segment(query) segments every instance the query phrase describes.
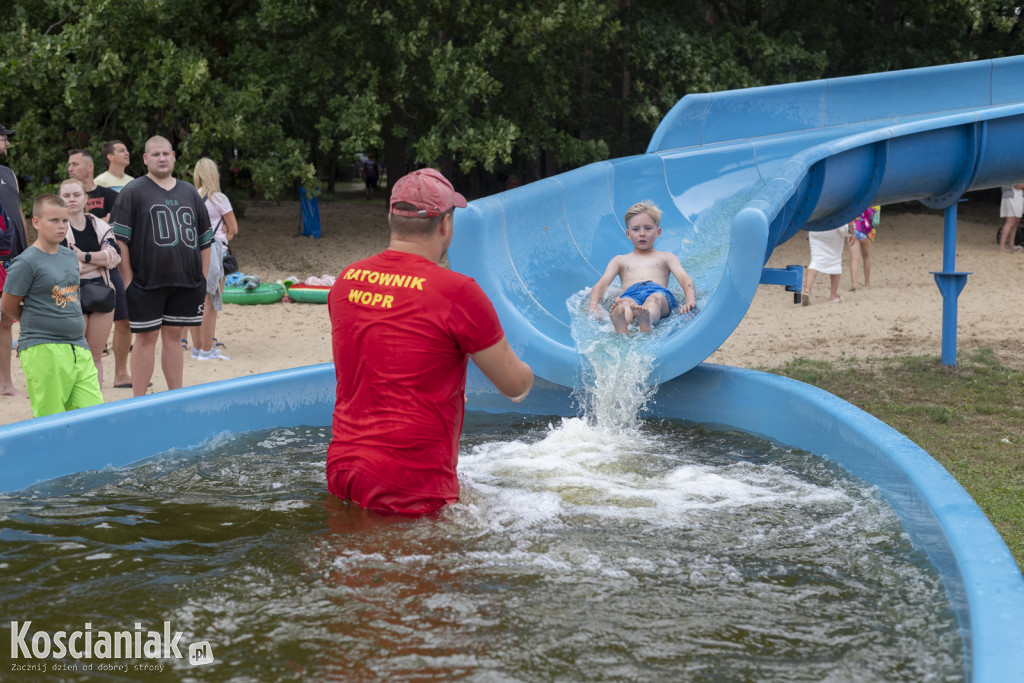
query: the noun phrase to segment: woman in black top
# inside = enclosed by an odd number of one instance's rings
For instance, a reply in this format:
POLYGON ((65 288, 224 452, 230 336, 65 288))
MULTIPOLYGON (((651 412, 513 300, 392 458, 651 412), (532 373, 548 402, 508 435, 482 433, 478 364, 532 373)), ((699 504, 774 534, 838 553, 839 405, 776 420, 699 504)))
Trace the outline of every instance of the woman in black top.
MULTIPOLYGON (((70 178, 61 184, 59 194, 69 209, 70 229, 67 235, 68 246, 75 252, 79 262, 80 276, 80 301, 86 283, 91 282, 112 288, 109 276, 109 269, 115 267, 120 261, 120 255, 110 225, 98 217, 85 213, 87 195, 81 181, 70 178)), ((112 306, 109 310, 83 310, 85 325, 85 337, 91 352, 101 387, 103 375, 101 359, 113 322, 114 311, 112 306)))

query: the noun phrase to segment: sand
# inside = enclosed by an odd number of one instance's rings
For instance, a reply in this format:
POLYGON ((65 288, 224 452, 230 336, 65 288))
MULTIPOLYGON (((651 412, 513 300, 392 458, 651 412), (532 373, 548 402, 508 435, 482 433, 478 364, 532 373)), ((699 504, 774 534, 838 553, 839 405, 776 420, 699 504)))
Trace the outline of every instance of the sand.
MULTIPOLYGON (((930 272, 942 269, 943 214, 915 204, 885 207, 872 253, 872 286, 851 292, 847 253, 840 292, 846 300, 835 305, 828 301, 828 276, 818 277, 810 306, 794 305, 792 294, 777 286, 761 286, 740 326, 707 361, 745 367, 773 367, 798 357, 825 360, 911 355, 941 355, 942 298, 930 272)), ((355 191, 349 199, 320 202, 322 233, 320 240, 298 236, 299 207, 297 202, 249 201, 238 207, 240 233, 232 243, 242 270, 271 282, 292 275, 302 277, 336 275, 345 265, 384 249, 389 241, 384 202, 362 200, 355 191)), ((960 204, 956 261, 957 270, 972 273, 959 299, 958 350, 961 358, 980 348, 991 348, 1003 363, 1024 369, 1024 254, 999 254, 994 235, 1001 222, 996 203, 973 201, 960 204)), ((330 361, 330 329, 325 305, 282 302, 255 306, 226 305, 219 318, 216 335, 230 360, 201 362, 185 357, 185 386, 330 361)), ((810 256, 805 232, 776 249, 768 266, 806 265, 810 256)), ((0 425, 32 418, 28 398, 0 396, 0 425)), ((112 389, 113 357, 104 358, 104 397, 107 402, 130 398, 131 389, 112 389)), ((12 362, 15 386, 27 397, 19 361, 12 362)), ((167 386, 157 363, 151 391, 164 391, 167 386)))

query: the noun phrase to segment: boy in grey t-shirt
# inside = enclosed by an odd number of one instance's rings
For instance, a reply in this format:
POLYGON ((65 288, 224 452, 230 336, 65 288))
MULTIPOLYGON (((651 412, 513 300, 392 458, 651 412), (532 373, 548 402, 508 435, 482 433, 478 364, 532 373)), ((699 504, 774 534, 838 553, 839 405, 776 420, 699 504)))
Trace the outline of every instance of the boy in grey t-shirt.
POLYGON ((38 417, 103 402, 96 369, 84 335, 84 321, 79 300, 79 273, 78 260, 73 251, 60 244, 69 229, 68 209, 58 195, 44 194, 36 198, 33 208, 32 224, 38 233, 37 241, 12 262, 0 302, 0 311, 4 317, 20 321, 18 350, 34 415, 38 417))

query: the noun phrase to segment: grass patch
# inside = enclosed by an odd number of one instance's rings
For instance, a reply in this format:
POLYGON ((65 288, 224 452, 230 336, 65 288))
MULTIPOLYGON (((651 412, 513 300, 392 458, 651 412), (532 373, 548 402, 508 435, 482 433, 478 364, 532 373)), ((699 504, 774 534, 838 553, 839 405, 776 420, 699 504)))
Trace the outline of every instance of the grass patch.
POLYGON ((760 369, 799 380, 825 390, 865 410, 911 439, 941 463, 976 501, 1006 542, 1019 566, 1024 568, 1024 372, 1003 366, 987 348, 966 359, 959 359, 957 368, 944 367, 937 356, 916 356, 864 360, 850 359, 828 362, 798 359, 776 368, 760 369))

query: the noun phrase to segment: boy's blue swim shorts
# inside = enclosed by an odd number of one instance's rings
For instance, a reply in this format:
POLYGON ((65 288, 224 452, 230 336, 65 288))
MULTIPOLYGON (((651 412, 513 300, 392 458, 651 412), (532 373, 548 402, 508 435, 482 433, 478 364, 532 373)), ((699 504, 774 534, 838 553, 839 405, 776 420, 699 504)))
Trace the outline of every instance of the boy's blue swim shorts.
POLYGON ((642 305, 652 294, 659 293, 664 295, 669 302, 670 311, 677 307, 676 299, 668 289, 657 284, 651 281, 643 281, 635 284, 631 286, 622 293, 620 297, 627 297, 642 305))

